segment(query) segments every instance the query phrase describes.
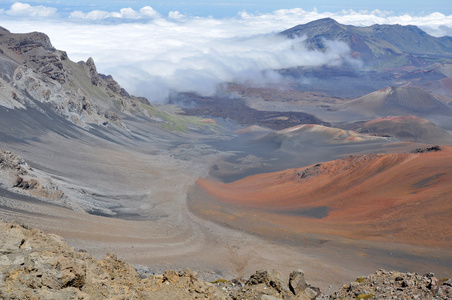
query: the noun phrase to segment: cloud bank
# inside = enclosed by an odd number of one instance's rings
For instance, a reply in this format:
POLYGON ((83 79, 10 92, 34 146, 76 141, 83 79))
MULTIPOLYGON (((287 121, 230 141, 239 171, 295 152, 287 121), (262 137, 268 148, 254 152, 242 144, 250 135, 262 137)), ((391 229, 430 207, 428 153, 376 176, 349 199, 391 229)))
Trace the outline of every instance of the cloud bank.
POLYGON ((163 16, 151 7, 147 6, 137 11, 130 8, 126 8, 113 12, 95 10, 90 12, 74 11, 67 17, 61 17, 55 8, 16 3, 8 10, 0 10, 1 26, 15 32, 41 31, 49 35, 55 47, 67 51, 71 59, 77 61, 93 57, 99 72, 112 75, 123 87, 133 94, 147 97, 150 101, 164 102, 171 90, 183 92, 192 91, 205 95, 211 95, 215 93, 222 82, 248 82, 260 85, 280 82, 280 76, 272 70, 297 66, 337 65, 345 61, 353 61, 345 44, 333 41, 327 42, 328 48, 327 52, 310 51, 303 45, 303 37, 291 40, 280 37, 277 33, 294 26, 325 17, 331 17, 344 24, 367 26, 377 23, 384 24, 418 25, 429 33, 439 36, 452 33, 452 17, 437 13, 423 16, 395 15, 385 11, 360 12, 350 11, 330 12, 306 11, 300 8, 287 10, 278 10, 268 14, 253 15, 243 11, 233 18, 216 19, 211 17, 205 18, 185 15, 177 11, 170 12, 167 16, 163 16))

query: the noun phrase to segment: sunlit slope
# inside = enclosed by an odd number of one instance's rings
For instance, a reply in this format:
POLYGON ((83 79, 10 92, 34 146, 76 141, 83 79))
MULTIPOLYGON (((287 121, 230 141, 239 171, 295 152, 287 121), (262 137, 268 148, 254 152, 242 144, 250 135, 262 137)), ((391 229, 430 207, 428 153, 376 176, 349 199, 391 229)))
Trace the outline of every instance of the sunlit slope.
MULTIPOLYGON (((228 215, 229 225, 242 221, 240 226, 248 227, 254 230, 252 224, 247 225, 244 221, 247 217, 264 220, 264 225, 259 230, 260 235, 279 227, 295 233, 317 233, 330 234, 362 239, 371 239, 448 247, 452 246, 452 221, 450 217, 452 210, 452 147, 442 147, 442 151, 422 153, 376 154, 354 156, 298 169, 289 169, 284 171, 257 175, 227 184, 200 178, 197 183, 206 192, 229 208, 228 215)), ((222 219, 222 213, 218 212, 217 219, 222 219)))

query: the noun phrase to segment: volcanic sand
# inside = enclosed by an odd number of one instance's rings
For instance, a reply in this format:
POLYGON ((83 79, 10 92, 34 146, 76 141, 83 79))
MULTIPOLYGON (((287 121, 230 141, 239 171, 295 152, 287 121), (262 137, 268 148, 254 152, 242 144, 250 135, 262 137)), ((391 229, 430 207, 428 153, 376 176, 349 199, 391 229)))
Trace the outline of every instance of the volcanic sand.
POLYGON ((225 183, 212 179, 199 179, 189 198, 189 206, 197 214, 207 219, 291 245, 304 245, 312 250, 317 246, 317 255, 330 251, 367 257, 368 261, 356 260, 356 264, 373 262, 406 270, 420 272, 428 265, 434 272, 446 275, 452 273, 452 224, 450 217, 452 210, 452 147, 442 147, 442 151, 425 153, 371 154, 354 156, 301 168, 256 175, 230 183, 225 183))
POLYGON ((206 176, 211 161, 218 160, 222 154, 213 151, 210 155, 199 155, 199 150, 195 146, 190 160, 175 159, 174 151, 167 151, 148 143, 125 146, 92 136, 79 139, 68 139, 54 133, 48 133, 36 139, 17 143, 9 141, 0 143, 3 149, 10 150, 23 158, 34 168, 46 171, 58 183, 73 188, 74 194, 81 193, 111 204, 110 208, 118 213, 117 217, 105 217, 68 209, 56 203, 48 203, 26 196, 0 190, 0 217, 6 221, 15 221, 63 236, 75 249, 83 249, 101 258, 110 251, 130 263, 148 266, 155 274, 170 269, 178 270, 188 268, 199 272, 202 277, 208 279, 248 276, 260 269, 278 269, 287 276, 293 269, 304 269, 308 282, 327 292, 361 275, 371 273, 380 266, 371 262, 363 265, 351 263, 357 258, 353 253, 344 253, 340 261, 330 255, 318 256, 315 249, 304 249, 261 238, 249 233, 219 225, 199 217, 190 212, 187 206, 187 195, 198 178, 206 176))
MULTIPOLYGON (((327 293, 359 276, 372 273, 379 268, 404 269, 411 263, 417 267, 416 271, 432 271, 432 263, 424 260, 414 263, 420 253, 444 257, 444 253, 418 247, 411 250, 411 257, 400 257, 407 253, 405 245, 389 244, 384 247, 373 242, 357 242, 353 239, 326 237, 316 234, 306 234, 290 243, 282 239, 274 218, 270 221, 277 236, 260 236, 251 228, 246 228, 246 224, 259 225, 260 216, 254 217, 243 210, 243 224, 236 226, 221 221, 226 206, 219 206, 210 220, 203 215, 193 214, 187 205, 187 194, 207 205, 218 205, 194 184, 199 177, 206 177, 210 166, 224 155, 220 152, 206 149, 194 139, 192 144, 167 147, 171 142, 164 139, 130 143, 112 142, 107 139, 85 134, 79 139, 68 138, 54 133, 48 133, 26 142, 0 142, 1 147, 23 157, 32 167, 47 172, 57 183, 71 188, 74 194, 87 195, 118 213, 116 217, 107 217, 71 210, 60 206, 56 203, 46 203, 26 196, 16 195, 0 190, 0 216, 7 221, 16 221, 64 236, 72 246, 102 257, 108 252, 113 252, 123 259, 134 264, 149 266, 153 272, 160 273, 168 269, 181 269, 190 268, 199 272, 202 277, 208 279, 227 277, 248 276, 260 269, 277 269, 286 274, 295 269, 304 269, 308 282, 323 289, 327 293), (389 251, 393 253, 392 258, 381 254, 389 251)), ((439 275, 450 273, 447 266, 441 268, 434 266, 439 275)), ((270 212, 271 218, 281 215, 270 212)), ((194 207, 190 199, 190 209, 194 207)), ((219 185, 220 192, 225 189, 219 185)))
POLYGON ((255 175, 232 183, 213 182, 207 179, 198 179, 197 184, 214 197, 239 208, 252 209, 273 215, 280 220, 274 223, 282 223, 289 227, 294 222, 294 230, 300 227, 302 232, 331 233, 351 238, 403 242, 428 246, 452 247, 452 223, 449 218, 452 207, 451 197, 452 193, 452 147, 442 147, 442 151, 423 153, 372 154, 360 155, 314 165, 306 168, 292 169, 279 172, 255 175), (307 224, 311 224, 312 229, 306 230, 307 224), (309 217, 309 211, 314 211, 313 216, 309 217), (299 221, 301 226, 295 225, 299 221))

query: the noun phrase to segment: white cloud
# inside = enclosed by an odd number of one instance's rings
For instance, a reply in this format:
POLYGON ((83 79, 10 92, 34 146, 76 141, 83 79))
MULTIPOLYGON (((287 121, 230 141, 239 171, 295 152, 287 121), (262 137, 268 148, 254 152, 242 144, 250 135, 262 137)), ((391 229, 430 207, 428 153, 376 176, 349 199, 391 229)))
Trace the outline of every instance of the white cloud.
POLYGON ((75 19, 84 19, 94 21, 100 21, 111 18, 116 19, 136 20, 145 19, 159 18, 160 14, 155 10, 152 7, 146 6, 142 8, 141 7, 140 11, 136 11, 131 8, 124 8, 117 12, 111 12, 96 10, 85 13, 81 11, 75 11, 70 14, 70 18, 75 19))
POLYGON ((444 36, 451 36, 452 38, 452 24, 448 26, 446 25, 441 25, 434 27, 420 26, 420 28, 432 35, 435 36, 441 37, 444 36))
POLYGON ((184 17, 185 16, 178 11, 170 11, 168 14, 168 18, 173 19, 180 19, 184 17))
POLYGON ((56 8, 41 6, 32 6, 28 4, 17 2, 12 5, 10 9, 5 12, 8 15, 18 17, 41 17, 41 18, 54 16, 58 13, 56 8))
POLYGON ((388 24, 415 25, 420 27, 430 34, 441 36, 448 31, 439 30, 445 26, 451 29, 452 25, 452 15, 447 15, 437 12, 426 15, 418 16, 414 16, 406 14, 402 15, 395 15, 391 12, 378 10, 370 11, 364 11, 344 10, 337 12, 319 12, 315 9, 311 11, 306 11, 300 8, 282 9, 266 14, 254 15, 243 12, 239 13, 240 18, 248 22, 257 26, 260 24, 275 24, 278 22, 290 27, 323 18, 332 18, 342 24, 360 26, 368 26, 376 24, 388 24))
POLYGON ((14 32, 41 31, 48 34, 56 48, 67 51, 71 59, 78 61, 93 57, 99 72, 112 75, 125 88, 133 94, 144 95, 152 101, 163 101, 172 89, 179 91, 196 91, 204 95, 209 95, 215 92, 221 82, 228 81, 250 81, 256 84, 274 83, 281 80, 280 75, 270 70, 296 66, 337 65, 344 61, 358 63, 350 57, 348 48, 345 44, 335 41, 325 42, 329 49, 325 52, 310 51, 302 44, 302 38, 289 40, 275 34, 291 27, 321 18, 330 17, 341 23, 362 26, 368 26, 376 23, 385 24, 418 25, 431 34, 440 35, 451 32, 452 17, 437 13, 423 16, 397 15, 384 11, 346 11, 321 13, 316 10, 308 11, 301 9, 280 10, 267 14, 254 15, 246 12, 239 13, 236 17, 221 19, 187 16, 175 11, 169 13, 166 19, 151 7, 145 7, 138 11, 128 8, 122 9, 118 12, 95 11, 87 12, 73 12, 67 20, 30 21, 8 19, 2 22, 2 26, 14 32), (107 22, 111 18, 118 19, 115 23, 107 22))
POLYGON ((151 7, 147 6, 140 9, 140 11, 141 15, 153 18, 157 18, 160 17, 160 14, 155 10, 151 7))
POLYGON ((85 13, 81 11, 75 11, 71 13, 70 17, 73 18, 83 19, 94 20, 104 19, 109 17, 112 14, 104 11, 95 10, 88 13, 85 13))

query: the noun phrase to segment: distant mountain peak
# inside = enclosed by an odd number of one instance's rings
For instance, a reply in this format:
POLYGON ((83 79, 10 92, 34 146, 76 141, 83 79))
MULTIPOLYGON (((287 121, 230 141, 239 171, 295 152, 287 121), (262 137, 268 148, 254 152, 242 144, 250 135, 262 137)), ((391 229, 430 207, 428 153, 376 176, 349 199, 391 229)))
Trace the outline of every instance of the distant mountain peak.
POLYGON ((353 53, 354 57, 360 57, 368 66, 383 67, 405 65, 421 66, 436 60, 440 61, 446 59, 452 60, 452 43, 449 38, 435 38, 416 26, 412 25, 384 25, 376 24, 371 26, 363 27, 341 24, 331 18, 324 18, 290 28, 280 33, 290 38, 294 38, 300 36, 305 36, 308 44, 310 48, 321 50, 325 50, 324 40, 332 40, 345 42, 350 48, 353 53))
POLYGON ((327 17, 327 18, 318 19, 310 22, 306 24, 317 24, 315 23, 324 24, 341 24, 339 23, 338 23, 335 19, 327 17))
POLYGON ((293 38, 297 36, 307 35, 309 37, 313 37, 319 34, 316 33, 324 33, 328 32, 334 28, 340 28, 342 25, 335 20, 331 18, 324 18, 309 22, 305 24, 299 25, 287 30, 282 32, 282 34, 293 38))

